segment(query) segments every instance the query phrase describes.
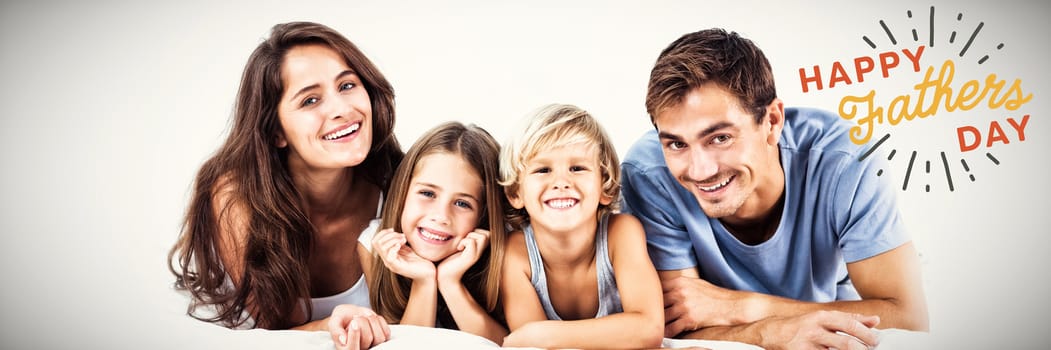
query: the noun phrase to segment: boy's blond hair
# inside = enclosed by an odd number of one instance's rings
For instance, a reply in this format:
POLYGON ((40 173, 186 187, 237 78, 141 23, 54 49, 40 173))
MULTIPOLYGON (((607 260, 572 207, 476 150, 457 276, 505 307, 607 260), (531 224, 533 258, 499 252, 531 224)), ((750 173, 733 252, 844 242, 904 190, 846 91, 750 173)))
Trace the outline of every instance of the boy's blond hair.
MULTIPOLYGON (((612 199, 609 205, 599 205, 598 212, 601 215, 619 210, 620 182, 620 169, 618 156, 607 134, 595 118, 586 111, 575 106, 564 104, 552 104, 543 107, 527 118, 514 136, 502 147, 500 155, 500 185, 504 186, 505 193, 510 195, 518 192, 520 176, 524 170, 526 162, 533 158, 541 151, 576 144, 583 144, 595 146, 598 152, 598 161, 603 182, 601 194, 612 199)), ((522 229, 529 216, 524 209, 511 210, 508 222, 513 229, 522 229)))

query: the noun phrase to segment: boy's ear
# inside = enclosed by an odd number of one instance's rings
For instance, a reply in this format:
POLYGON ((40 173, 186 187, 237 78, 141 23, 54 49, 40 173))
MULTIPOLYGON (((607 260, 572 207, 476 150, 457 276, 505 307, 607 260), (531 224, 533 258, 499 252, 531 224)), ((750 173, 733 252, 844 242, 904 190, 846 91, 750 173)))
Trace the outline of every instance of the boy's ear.
POLYGON ((514 209, 522 209, 524 206, 524 202, 518 194, 517 191, 518 186, 513 186, 517 189, 513 192, 510 187, 505 187, 504 190, 506 196, 509 202, 514 209))

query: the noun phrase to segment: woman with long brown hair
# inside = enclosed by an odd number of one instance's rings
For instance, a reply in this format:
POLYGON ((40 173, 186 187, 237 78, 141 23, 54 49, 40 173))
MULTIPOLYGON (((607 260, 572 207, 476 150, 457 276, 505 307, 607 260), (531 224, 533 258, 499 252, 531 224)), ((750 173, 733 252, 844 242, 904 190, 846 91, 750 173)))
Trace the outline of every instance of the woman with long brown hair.
POLYGON ((233 125, 225 142, 199 170, 181 236, 169 254, 169 265, 176 278, 176 288, 188 291, 192 299, 187 313, 192 317, 234 328, 298 329, 330 332, 340 348, 357 339, 363 347, 386 340, 390 333, 384 320, 368 309, 368 292, 355 246, 359 235, 378 214, 385 189, 403 154, 393 133, 394 119, 393 89, 386 79, 356 46, 336 31, 316 23, 296 22, 274 25, 270 37, 258 45, 246 63, 233 114, 233 125))

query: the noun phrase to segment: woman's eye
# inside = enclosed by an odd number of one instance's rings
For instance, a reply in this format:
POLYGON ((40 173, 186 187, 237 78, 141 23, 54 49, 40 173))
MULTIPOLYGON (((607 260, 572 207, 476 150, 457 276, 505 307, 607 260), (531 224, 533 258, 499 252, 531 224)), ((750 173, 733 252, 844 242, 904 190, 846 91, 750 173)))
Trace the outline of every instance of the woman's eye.
POLYGON ((305 99, 304 99, 301 106, 305 107, 308 106, 315 104, 319 101, 319 99, 315 97, 310 97, 305 99))
POLYGON ((341 84, 339 89, 342 91, 344 90, 348 90, 356 86, 356 84, 351 82, 349 82, 341 84))

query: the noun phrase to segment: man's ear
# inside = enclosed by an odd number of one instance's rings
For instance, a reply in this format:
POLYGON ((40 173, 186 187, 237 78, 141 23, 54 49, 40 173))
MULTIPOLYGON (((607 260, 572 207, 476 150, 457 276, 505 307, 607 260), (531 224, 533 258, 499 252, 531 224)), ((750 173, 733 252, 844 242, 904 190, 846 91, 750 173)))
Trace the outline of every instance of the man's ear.
POLYGON ((785 121, 784 116, 784 111, 783 102, 780 98, 776 98, 767 106, 766 113, 766 118, 762 121, 761 126, 764 131, 768 132, 767 137, 767 143, 772 146, 777 147, 785 121))

